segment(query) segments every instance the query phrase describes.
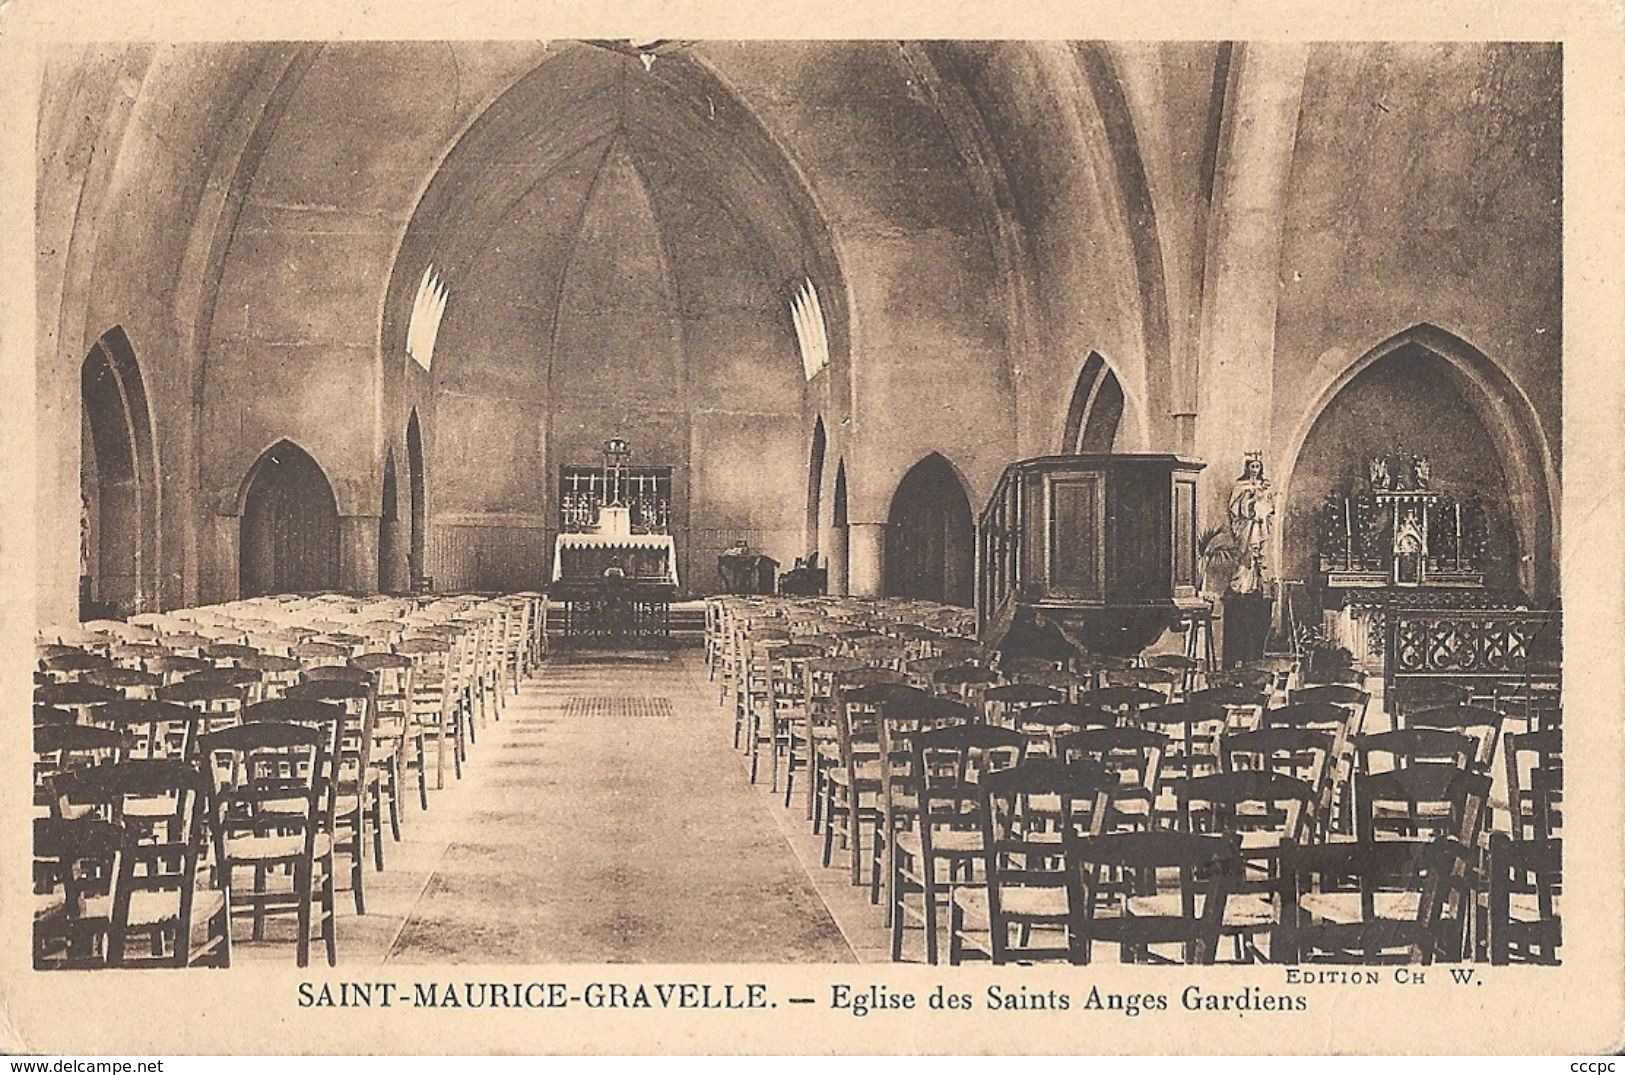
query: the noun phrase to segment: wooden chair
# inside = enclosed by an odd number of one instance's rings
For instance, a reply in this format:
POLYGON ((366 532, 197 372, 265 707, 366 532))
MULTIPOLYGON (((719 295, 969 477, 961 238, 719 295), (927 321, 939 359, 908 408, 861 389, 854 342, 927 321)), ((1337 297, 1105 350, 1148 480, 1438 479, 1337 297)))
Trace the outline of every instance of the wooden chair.
POLYGON ((985 888, 956 887, 951 895, 950 963, 980 954, 997 964, 1046 961, 1085 962, 1087 958, 1085 902, 1080 886, 1082 876, 1065 851, 1079 834, 1097 834, 1107 826, 1116 777, 1097 766, 1042 758, 1027 760, 1012 768, 986 773, 980 777, 983 873, 985 888))
POLYGON ((510 614, 508 606, 498 601, 487 601, 473 609, 470 615, 477 618, 479 633, 476 641, 478 689, 480 704, 481 719, 499 720, 507 702, 507 676, 508 660, 505 649, 508 632, 507 622, 510 614))
POLYGON ((1303 837, 1306 842, 1321 838, 1331 808, 1333 791, 1330 781, 1333 737, 1331 733, 1300 727, 1279 726, 1227 734, 1221 737, 1219 745, 1222 772, 1272 772, 1302 780, 1316 791, 1308 831, 1303 837))
POLYGON ((443 639, 432 637, 406 637, 397 647, 397 651, 414 661, 411 708, 412 717, 426 739, 434 741, 436 757, 436 789, 443 788, 448 751, 451 757, 455 778, 460 780, 465 752, 463 711, 456 687, 451 644, 443 639))
POLYGON ((186 705, 198 712, 200 719, 200 732, 210 732, 219 730, 237 722, 248 694, 247 688, 227 683, 216 683, 205 681, 192 682, 189 675, 188 679, 162 686, 156 691, 158 700, 186 705))
POLYGON ((1283 857, 1280 874, 1282 917, 1276 957, 1279 962, 1390 963, 1426 964, 1459 956, 1454 930, 1446 920, 1446 905, 1466 874, 1469 851, 1459 841, 1444 837, 1432 840, 1361 840, 1291 848, 1283 857))
POLYGON ((95 713, 97 726, 110 729, 121 735, 126 743, 128 757, 138 759, 165 759, 188 762, 195 758, 195 741, 201 716, 197 710, 180 703, 145 699, 115 701, 95 713))
POLYGON ((1557 965, 1562 939, 1562 922, 1558 906, 1562 882, 1562 839, 1548 836, 1513 839, 1509 834, 1499 832, 1491 834, 1489 861, 1488 947, 1491 964, 1500 965, 1516 962, 1557 965))
MULTIPOLYGON (((856 885, 862 882, 862 833, 881 822, 881 753, 878 723, 880 704, 889 700, 923 694, 895 680, 852 684, 844 679, 837 684, 835 704, 840 762, 830 768, 825 777, 823 866, 830 866, 836 834, 849 852, 851 883, 856 885)), ((900 678, 900 672, 876 669, 871 671, 900 678)))
POLYGON ((243 705, 262 700, 264 682, 262 674, 254 669, 233 666, 221 667, 217 666, 189 674, 182 682, 188 684, 209 684, 236 688, 241 691, 243 705))
POLYGON ((33 707, 33 724, 36 728, 43 725, 60 724, 72 724, 77 722, 76 714, 72 711, 67 709, 35 703, 33 707))
POLYGON ((1270 693, 1273 701, 1285 702, 1290 696, 1290 691, 1280 693, 1274 689, 1279 678, 1269 670, 1246 664, 1211 672, 1206 678, 1207 688, 1232 687, 1251 693, 1270 693))
POLYGON ((1068 700, 1065 693, 1052 687, 1022 682, 1013 682, 987 687, 982 694, 982 722, 1014 728, 1017 714, 1029 707, 1044 705, 1063 704, 1068 700))
POLYGON ((201 656, 202 650, 214 641, 210 638, 190 630, 165 630, 161 628, 158 643, 171 654, 186 656, 201 656))
POLYGON ((260 700, 284 697, 288 688, 298 681, 303 667, 297 659, 284 655, 263 653, 240 658, 237 663, 239 667, 259 673, 261 680, 260 700))
POLYGON ((1102 671, 1101 679, 1105 686, 1138 686, 1156 692, 1162 696, 1157 704, 1177 701, 1178 690, 1185 678, 1184 672, 1156 667, 1133 666, 1125 668, 1107 668, 1102 671))
POLYGON ((264 654, 282 657, 293 657, 293 648, 304 642, 304 636, 300 632, 281 626, 273 629, 251 631, 246 634, 247 644, 255 648, 264 654))
POLYGON ((1169 701, 1165 692, 1138 685, 1109 685, 1080 693, 1077 700, 1080 705, 1093 706, 1118 713, 1121 723, 1133 724, 1137 713, 1146 707, 1165 704, 1169 701))
MULTIPOLYGON (((398 790, 402 756, 405 744, 399 719, 383 719, 382 702, 378 695, 379 675, 357 663, 366 657, 382 657, 391 668, 399 661, 410 667, 411 659, 398 655, 359 654, 346 666, 317 666, 305 671, 301 678, 304 683, 342 683, 373 691, 372 705, 374 710, 367 782, 371 799, 376 799, 378 816, 374 818, 374 833, 378 834, 384 801, 388 802, 393 840, 400 841, 398 790)), ((375 844, 374 855, 379 871, 383 868, 382 844, 379 839, 375 844)))
POLYGON ((1292 690, 1288 697, 1289 705, 1300 704, 1331 704, 1343 707, 1351 714, 1350 729, 1352 734, 1360 734, 1364 729, 1364 724, 1371 697, 1368 692, 1349 684, 1318 684, 1292 690))
POLYGON ((788 632, 772 631, 765 637, 751 637, 746 643, 743 674, 735 718, 740 722, 745 750, 749 757, 749 781, 754 784, 758 778, 760 754, 764 745, 776 757, 778 745, 775 728, 774 674, 777 666, 776 650, 790 645, 788 632))
POLYGON ((734 701, 734 747, 753 754, 758 748, 759 729, 770 721, 771 691, 771 649, 790 643, 788 630, 773 628, 748 629, 742 626, 736 633, 733 659, 731 663, 734 701))
MULTIPOLYGON (((803 766, 809 770, 807 784, 805 812, 815 834, 821 831, 826 774, 829 768, 839 763, 839 733, 836 725, 835 696, 837 679, 868 673, 868 669, 858 659, 847 657, 824 656, 808 659, 804 664, 804 717, 802 737, 805 741, 803 766)), ((790 773, 789 782, 793 782, 796 763, 793 755, 788 767, 790 773)), ((788 805, 791 790, 787 787, 785 800, 788 805)))
POLYGON ((114 666, 86 671, 80 681, 119 691, 125 699, 153 698, 163 679, 156 674, 136 668, 114 666))
POLYGON ((310 680, 288 689, 288 700, 316 701, 344 706, 348 714, 339 743, 333 781, 335 805, 333 834, 336 850, 351 857, 351 889, 357 915, 365 914, 364 865, 369 837, 376 871, 384 868, 382 833, 382 780, 370 763, 377 710, 375 692, 370 682, 358 683, 344 679, 310 680))
POLYGON ((1028 740, 1016 730, 982 724, 960 723, 920 732, 912 738, 911 781, 915 796, 917 824, 913 830, 896 833, 891 885, 892 960, 901 960, 906 923, 912 918, 923 928, 926 961, 934 965, 938 960, 939 909, 949 900, 956 880, 971 881, 970 868, 983 854, 980 808, 983 796, 978 782, 983 774, 1013 767, 1023 761, 1028 740), (921 901, 917 912, 910 900, 916 895, 921 901))
POLYGON ((1085 728, 1103 728, 1117 726, 1118 714, 1104 708, 1068 703, 1047 703, 1024 707, 1014 713, 1014 728, 1027 738, 1029 754, 1036 756, 1061 756, 1056 743, 1069 734, 1085 728))
POLYGON ((399 799, 403 772, 416 769, 420 808, 427 809, 426 751, 423 730, 411 712, 412 682, 415 664, 410 656, 391 653, 364 653, 353 659, 352 666, 370 675, 376 691, 377 711, 374 727, 374 764, 379 766, 384 784, 383 792, 388 799, 392 838, 401 840, 399 799))
POLYGON ((530 677, 532 669, 530 641, 533 606, 529 600, 521 597, 510 597, 505 601, 506 614, 503 620, 503 633, 500 641, 504 664, 502 671, 511 687, 513 693, 517 695, 523 682, 530 677))
POLYGON ((87 652, 78 650, 71 651, 47 658, 41 661, 42 668, 54 682, 64 683, 78 681, 86 672, 112 667, 114 663, 111 657, 101 653, 87 652))
POLYGON ((33 693, 33 702, 38 705, 67 710, 74 713, 76 721, 80 723, 92 723, 96 709, 110 703, 123 700, 122 692, 113 688, 82 682, 63 682, 37 686, 33 693))
POLYGON ((1267 692, 1231 684, 1222 684, 1189 692, 1186 697, 1187 701, 1215 704, 1222 706, 1226 711, 1225 732, 1246 731, 1262 726, 1263 712, 1268 707, 1271 695, 1267 692))
POLYGON ((313 917, 319 900, 319 927, 329 967, 336 965, 333 842, 334 807, 333 780, 336 748, 347 717, 342 707, 284 699, 263 702, 252 708, 259 714, 281 714, 282 719, 249 721, 202 738, 200 747, 213 778, 213 823, 217 867, 231 904, 245 907, 252 916, 254 939, 262 939, 266 914, 291 909, 297 918, 296 957, 299 967, 308 966, 313 917), (267 889, 268 877, 285 869, 291 872, 291 884, 287 891, 267 889), (253 891, 244 891, 235 884, 237 870, 253 869, 253 891))
POLYGON ((62 774, 54 783, 63 798, 93 804, 94 814, 120 828, 122 835, 111 891, 85 900, 84 917, 106 922, 106 964, 111 967, 145 967, 230 966, 229 895, 221 889, 204 884, 199 869, 207 846, 209 781, 199 769, 179 761, 146 759, 125 761, 62 774), (169 801, 175 809, 166 826, 154 827, 126 815, 126 802, 169 801))
MULTIPOLYGON (((1262 728, 1294 728, 1325 733, 1332 737, 1329 783, 1330 794, 1322 806, 1323 829, 1327 832, 1348 833, 1353 830, 1353 803, 1349 792, 1355 769, 1354 742, 1361 733, 1366 708, 1358 702, 1342 703, 1330 699, 1338 697, 1352 698, 1363 693, 1341 686, 1307 688, 1320 693, 1307 701, 1297 700, 1283 706, 1266 709, 1261 718, 1262 728)), ((1294 692, 1293 697, 1298 698, 1303 692, 1294 692)))
POLYGON ((148 670, 148 663, 165 655, 165 651, 154 643, 144 642, 129 642, 114 645, 107 651, 119 667, 143 670, 148 670))
POLYGON ((1430 709, 1469 704, 1473 691, 1469 685, 1443 680, 1397 679, 1390 697, 1385 698, 1385 704, 1395 721, 1396 728, 1404 726, 1406 716, 1410 713, 1430 709))
POLYGON ((1484 707, 1465 705, 1451 705, 1414 711, 1407 714, 1403 724, 1404 728, 1427 728, 1452 730, 1473 736, 1477 744, 1472 761, 1473 768, 1481 772, 1489 772, 1492 768, 1504 717, 1501 711, 1484 707))
POLYGON ((987 689, 998 682, 998 674, 983 665, 966 663, 935 673, 932 678, 932 691, 954 697, 971 705, 980 711, 982 707, 982 697, 987 689))
POLYGON ((1356 809, 1356 831, 1363 839, 1376 839, 1380 832, 1414 836, 1431 832, 1453 834, 1460 830, 1455 793, 1459 777, 1470 771, 1478 742, 1472 737, 1444 729, 1408 728, 1359 736, 1355 746, 1356 762, 1353 790, 1356 809), (1377 758, 1387 758, 1386 765, 1378 765, 1377 758))
POLYGON ((918 736, 940 728, 974 723, 975 713, 963 703, 922 692, 912 692, 881 700, 877 717, 880 781, 880 812, 871 831, 871 903, 877 903, 885 897, 886 925, 891 927, 893 911, 892 887, 897 866, 896 840, 899 834, 914 830, 918 819, 920 785, 915 778, 913 742, 918 736))
POLYGON ((1510 835, 1515 841, 1552 839, 1560 835, 1562 826, 1563 766, 1562 756, 1563 732, 1559 728, 1523 733, 1508 733, 1505 740, 1506 785, 1510 835))
POLYGON ((1277 932, 1278 859, 1284 848, 1309 842, 1319 790, 1304 780, 1265 770, 1216 773, 1184 781, 1177 786, 1179 826, 1186 832, 1230 834, 1237 837, 1244 865, 1233 880, 1220 934, 1234 938, 1238 959, 1248 963, 1269 959, 1258 946, 1259 936, 1277 932))
POLYGON ((1180 678, 1175 688, 1177 697, 1184 698, 1197 689, 1196 685, 1202 669, 1200 661, 1193 657, 1182 654, 1157 654, 1147 658, 1146 667, 1176 673, 1180 678))
MULTIPOLYGON (((802 740, 806 707, 806 684, 805 665, 810 660, 823 655, 819 648, 792 641, 774 648, 770 669, 770 727, 771 787, 776 791, 779 785, 780 756, 785 759, 786 778, 785 805, 788 806, 793 782, 793 764, 798 754, 804 754, 807 746, 802 740)), ((751 780, 755 783, 757 758, 753 752, 751 780)))
POLYGON ((60 804, 54 789, 54 780, 66 772, 120 761, 127 747, 123 734, 111 728, 64 722, 35 724, 33 735, 34 806, 47 812, 60 804))
POLYGON ((1146 830, 1154 825, 1154 807, 1167 740, 1163 734, 1145 727, 1087 727, 1059 738, 1055 743, 1056 756, 1068 761, 1084 761, 1099 765, 1116 776, 1117 787, 1113 794, 1113 829, 1146 830))
POLYGON ((351 656, 351 652, 348 646, 328 642, 310 641, 302 641, 293 645, 289 655, 300 662, 301 666, 306 669, 321 666, 341 666, 347 663, 351 656))
POLYGON ((1085 960, 1090 958, 1096 941, 1117 944, 1120 962, 1210 964, 1216 959, 1229 896, 1242 868, 1239 840, 1232 834, 1199 834, 1161 830, 1138 832, 1112 832, 1069 842, 1069 868, 1080 876, 1084 899, 1085 960))
POLYGON ((119 872, 118 855, 124 844, 124 827, 88 814, 77 818, 39 817, 34 820, 33 857, 34 874, 33 963, 35 970, 70 969, 105 966, 108 920, 104 915, 92 916, 88 908, 95 897, 108 895, 119 872))
POLYGON ((1220 767, 1217 741, 1225 729, 1228 713, 1224 707, 1214 703, 1186 701, 1145 707, 1138 710, 1133 719, 1133 724, 1157 732, 1165 737, 1166 744, 1159 773, 1158 800, 1154 808, 1159 813, 1169 813, 1175 809, 1174 787, 1178 782, 1217 772, 1220 767))
POLYGON ((251 646, 240 643, 231 643, 218 641, 204 647, 201 656, 216 663, 216 667, 240 667, 242 660, 259 656, 260 651, 251 646))
POLYGON ((725 598, 713 595, 704 599, 704 660, 708 680, 714 681, 717 676, 723 642, 725 598))

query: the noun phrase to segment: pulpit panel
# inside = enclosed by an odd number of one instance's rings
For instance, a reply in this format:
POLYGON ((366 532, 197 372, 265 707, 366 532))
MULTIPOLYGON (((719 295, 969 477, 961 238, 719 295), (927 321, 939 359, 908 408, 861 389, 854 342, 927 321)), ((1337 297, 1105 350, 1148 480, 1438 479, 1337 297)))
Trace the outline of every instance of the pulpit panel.
POLYGON ((1051 534, 1047 546, 1050 552, 1050 584, 1052 591, 1094 601, 1104 600, 1105 573, 1104 542, 1105 504, 1103 476, 1097 473, 1051 478, 1049 488, 1051 534))

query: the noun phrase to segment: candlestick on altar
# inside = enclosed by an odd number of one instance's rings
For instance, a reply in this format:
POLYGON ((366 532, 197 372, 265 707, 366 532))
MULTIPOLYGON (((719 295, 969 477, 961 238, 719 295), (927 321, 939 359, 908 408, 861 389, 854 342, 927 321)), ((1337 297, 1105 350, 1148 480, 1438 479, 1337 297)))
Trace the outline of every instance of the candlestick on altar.
POLYGON ((1461 502, 1456 502, 1456 570, 1461 570, 1461 502))
POLYGON ((1351 498, 1345 496, 1345 505, 1346 555, 1345 568, 1349 570, 1353 568, 1352 512, 1352 505, 1351 498))

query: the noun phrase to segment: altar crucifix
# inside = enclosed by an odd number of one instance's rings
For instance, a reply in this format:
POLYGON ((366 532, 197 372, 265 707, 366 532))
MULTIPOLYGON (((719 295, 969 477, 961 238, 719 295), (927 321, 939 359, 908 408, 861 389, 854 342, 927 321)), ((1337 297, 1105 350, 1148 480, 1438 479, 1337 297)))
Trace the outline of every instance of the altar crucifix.
POLYGON ((625 507, 624 497, 625 467, 632 454, 629 447, 623 438, 616 436, 608 439, 604 445, 604 482, 609 504, 615 507, 625 507))

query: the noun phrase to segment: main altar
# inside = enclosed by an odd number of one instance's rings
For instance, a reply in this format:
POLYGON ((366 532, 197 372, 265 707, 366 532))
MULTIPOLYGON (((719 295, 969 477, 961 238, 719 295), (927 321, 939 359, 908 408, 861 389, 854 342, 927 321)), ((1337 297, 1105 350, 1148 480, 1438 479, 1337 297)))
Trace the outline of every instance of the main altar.
POLYGON ((606 442, 604 468, 566 467, 561 471, 560 533, 556 536, 548 596, 564 611, 566 636, 621 640, 666 636, 669 632, 669 608, 678 590, 676 551, 670 530, 670 468, 646 468, 634 473, 626 466, 631 454, 625 441, 617 437, 606 442))

